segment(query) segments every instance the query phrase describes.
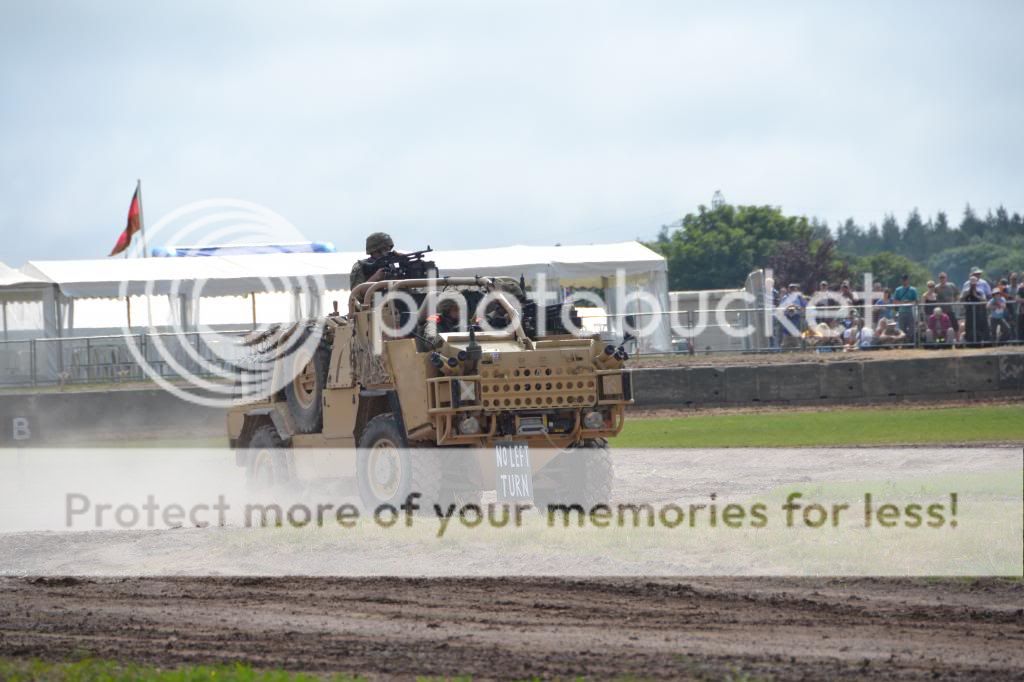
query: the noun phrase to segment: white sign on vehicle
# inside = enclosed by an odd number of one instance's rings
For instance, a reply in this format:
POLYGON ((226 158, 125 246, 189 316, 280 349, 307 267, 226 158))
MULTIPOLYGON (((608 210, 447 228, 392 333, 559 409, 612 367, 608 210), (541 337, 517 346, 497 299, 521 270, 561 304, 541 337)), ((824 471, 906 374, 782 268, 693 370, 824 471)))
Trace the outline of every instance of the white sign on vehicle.
POLYGON ((498 502, 506 502, 529 501, 533 497, 532 472, 529 456, 529 447, 526 443, 502 442, 495 445, 496 468, 496 489, 498 502))

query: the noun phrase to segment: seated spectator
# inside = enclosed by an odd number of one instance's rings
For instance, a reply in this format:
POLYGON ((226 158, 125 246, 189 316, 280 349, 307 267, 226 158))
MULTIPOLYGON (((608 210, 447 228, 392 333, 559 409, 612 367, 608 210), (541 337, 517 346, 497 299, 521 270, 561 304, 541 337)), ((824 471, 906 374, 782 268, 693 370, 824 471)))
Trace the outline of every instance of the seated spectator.
POLYGON ((944 313, 942 307, 935 307, 932 313, 927 320, 926 340, 928 344, 932 344, 941 343, 951 345, 955 343, 956 334, 948 314, 944 313))
POLYGON ((861 325, 857 335, 857 347, 862 350, 867 350, 875 347, 875 335, 873 330, 867 325, 861 325))
POLYGON ((907 338, 906 333, 901 329, 895 320, 885 319, 880 326, 881 331, 876 334, 876 343, 880 346, 896 346, 903 345, 907 338))
POLYGON ((861 323, 858 319, 854 319, 853 322, 842 331, 842 341, 846 350, 851 350, 857 347, 859 338, 859 333, 861 329, 861 323))

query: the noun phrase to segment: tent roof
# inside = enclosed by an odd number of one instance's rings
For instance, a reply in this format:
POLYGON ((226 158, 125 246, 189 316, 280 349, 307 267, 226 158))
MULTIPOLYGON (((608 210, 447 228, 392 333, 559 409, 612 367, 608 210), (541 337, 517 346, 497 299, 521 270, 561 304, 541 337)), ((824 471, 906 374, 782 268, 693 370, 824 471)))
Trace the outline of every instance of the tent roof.
MULTIPOLYGON (((366 256, 361 253, 276 253, 253 255, 53 261, 31 261, 22 268, 21 274, 38 282, 53 282, 68 297, 116 297, 123 294, 122 282, 132 295, 145 293, 147 283, 152 282, 151 294, 167 294, 173 290, 189 294, 198 291, 207 296, 245 295, 251 292, 293 289, 307 277, 322 277, 326 290, 348 289, 349 271, 355 261, 366 256)), ((553 247, 515 246, 474 250, 435 251, 430 255, 443 275, 501 275, 533 277, 540 273, 564 280, 614 274, 620 268, 627 276, 664 271, 668 268, 663 257, 639 243, 632 241, 610 244, 553 247)))
POLYGON ((23 287, 38 288, 41 286, 48 286, 49 282, 45 279, 39 278, 8 266, 0 261, 0 288, 17 287, 23 287))
POLYGON ((7 302, 25 302, 42 300, 47 290, 51 290, 53 285, 48 281, 10 267, 0 261, 0 300, 7 302))

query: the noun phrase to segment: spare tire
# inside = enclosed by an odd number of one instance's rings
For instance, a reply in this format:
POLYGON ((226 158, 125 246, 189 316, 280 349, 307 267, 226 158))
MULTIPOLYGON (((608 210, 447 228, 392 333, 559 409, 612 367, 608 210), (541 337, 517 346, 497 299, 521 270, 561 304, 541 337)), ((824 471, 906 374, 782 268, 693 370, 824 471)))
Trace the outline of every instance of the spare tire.
POLYGON ((285 387, 286 400, 297 431, 301 433, 314 433, 322 430, 322 403, 323 391, 326 384, 330 361, 330 348, 321 344, 311 355, 300 347, 289 358, 289 381, 285 387))

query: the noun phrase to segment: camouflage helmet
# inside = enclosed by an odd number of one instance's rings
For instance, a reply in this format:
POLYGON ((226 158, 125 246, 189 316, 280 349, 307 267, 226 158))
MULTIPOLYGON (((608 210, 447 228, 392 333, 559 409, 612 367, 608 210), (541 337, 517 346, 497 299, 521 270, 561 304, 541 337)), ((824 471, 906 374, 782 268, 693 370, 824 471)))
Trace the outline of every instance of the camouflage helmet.
POLYGON ((507 278, 495 279, 495 289, 502 292, 509 294, 515 298, 521 300, 525 298, 525 294, 519 284, 507 278))
POLYGON ((368 255, 376 251, 393 249, 394 245, 392 238, 387 233, 381 232, 376 232, 369 235, 366 239, 365 250, 368 255))

